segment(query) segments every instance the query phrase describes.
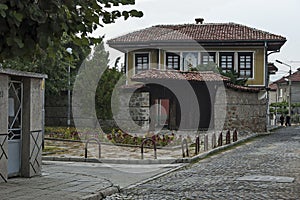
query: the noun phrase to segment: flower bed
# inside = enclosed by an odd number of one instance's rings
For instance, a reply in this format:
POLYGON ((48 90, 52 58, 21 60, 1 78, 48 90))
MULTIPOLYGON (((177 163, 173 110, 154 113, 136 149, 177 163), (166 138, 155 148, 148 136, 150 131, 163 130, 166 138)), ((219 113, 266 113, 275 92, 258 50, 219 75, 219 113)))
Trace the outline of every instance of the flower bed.
MULTIPOLYGON (((155 142, 157 146, 161 146, 161 147, 169 145, 175 146, 176 145, 180 145, 182 140, 180 136, 176 137, 174 133, 156 134, 148 133, 142 136, 132 135, 124 132, 120 130, 115 130, 113 129, 111 133, 106 134, 101 131, 103 130, 89 129, 82 129, 82 130, 74 128, 60 127, 45 127, 45 133, 46 137, 58 139, 77 140, 86 140, 90 138, 96 138, 103 142, 109 142, 113 144, 117 144, 132 145, 140 146, 144 140, 144 139, 149 138, 155 142)), ((150 140, 143 145, 152 147, 153 145, 150 140)))

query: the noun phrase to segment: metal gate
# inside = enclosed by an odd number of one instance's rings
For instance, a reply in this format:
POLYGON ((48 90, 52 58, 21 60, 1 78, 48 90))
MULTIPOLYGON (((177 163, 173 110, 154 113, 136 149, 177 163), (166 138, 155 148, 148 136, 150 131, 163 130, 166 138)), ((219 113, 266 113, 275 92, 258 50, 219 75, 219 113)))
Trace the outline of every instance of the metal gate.
POLYGON ((9 97, 8 101, 9 105, 8 112, 8 125, 9 123, 8 130, 8 175, 9 177, 16 176, 20 175, 21 163, 21 155, 22 133, 22 116, 23 94, 23 86, 22 82, 18 81, 11 81, 9 84, 9 97))

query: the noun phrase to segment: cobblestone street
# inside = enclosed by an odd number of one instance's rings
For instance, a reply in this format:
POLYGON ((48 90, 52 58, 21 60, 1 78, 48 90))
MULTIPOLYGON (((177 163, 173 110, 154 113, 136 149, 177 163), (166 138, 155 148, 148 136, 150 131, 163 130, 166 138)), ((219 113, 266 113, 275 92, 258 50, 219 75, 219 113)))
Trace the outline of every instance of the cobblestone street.
POLYGON ((141 185, 126 189, 120 194, 115 194, 105 199, 205 199, 299 199, 300 195, 300 127, 290 127, 286 128, 282 128, 269 135, 257 138, 253 141, 228 151, 207 158, 190 166, 185 169, 174 172, 160 178, 141 185))

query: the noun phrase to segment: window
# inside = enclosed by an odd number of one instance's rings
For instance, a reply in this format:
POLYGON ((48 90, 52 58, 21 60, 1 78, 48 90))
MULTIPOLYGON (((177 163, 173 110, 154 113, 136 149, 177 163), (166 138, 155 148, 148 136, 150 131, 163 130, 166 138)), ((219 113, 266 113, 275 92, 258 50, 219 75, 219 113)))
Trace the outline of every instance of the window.
POLYGON ((252 78, 253 76, 253 53, 249 52, 241 52, 243 53, 238 53, 238 69, 239 77, 244 78, 252 78))
POLYGON ((283 90, 282 87, 279 91, 279 97, 281 97, 282 99, 283 95, 283 90))
POLYGON ((174 53, 168 53, 170 52, 166 53, 166 63, 167 69, 181 70, 180 69, 180 56, 178 54, 174 53))
POLYGON ((216 53, 214 52, 209 52, 205 53, 201 53, 201 64, 207 65, 208 64, 213 62, 214 64, 216 61, 216 55, 215 57, 216 53))
POLYGON ((234 70, 234 53, 232 52, 220 52, 219 61, 220 66, 223 72, 228 72, 234 70))
POLYGON ((149 54, 147 53, 138 53, 140 54, 135 54, 135 73, 137 74, 141 72, 142 71, 148 70, 149 68, 149 54))

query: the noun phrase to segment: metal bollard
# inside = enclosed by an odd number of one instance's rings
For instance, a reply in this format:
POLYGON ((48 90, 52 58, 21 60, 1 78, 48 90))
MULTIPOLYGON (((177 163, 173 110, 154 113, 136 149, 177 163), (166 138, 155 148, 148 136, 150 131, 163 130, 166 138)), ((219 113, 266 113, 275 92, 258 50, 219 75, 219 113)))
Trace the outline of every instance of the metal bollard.
POLYGON ((182 154, 183 158, 187 156, 188 158, 189 156, 188 144, 187 139, 183 139, 182 142, 181 147, 182 145, 182 154), (185 143, 186 151, 186 155, 184 149, 184 145, 185 143))
POLYGON ((154 158, 157 159, 157 152, 156 143, 153 139, 149 138, 145 138, 147 139, 144 139, 141 145, 141 157, 142 161, 144 158, 144 154, 143 156, 144 152, 144 145, 147 141, 151 141, 154 147, 154 158))
POLYGON ((223 141, 222 132, 219 134, 218 141, 218 146, 222 146, 223 145, 223 141))
POLYGON ((208 151, 208 136, 209 135, 205 134, 204 139, 204 151, 208 151))
POLYGON ((233 142, 236 142, 238 139, 238 134, 236 128, 233 133, 233 142))
POLYGON ((96 141, 98 145, 99 154, 99 158, 101 158, 101 145, 100 141, 96 138, 91 138, 87 140, 85 146, 85 158, 87 158, 87 153, 88 145, 90 141, 96 141))
POLYGON ((226 134, 226 144, 230 144, 231 142, 230 130, 228 130, 226 134))
POLYGON ((213 149, 216 148, 216 135, 214 132, 212 135, 212 147, 213 149))

